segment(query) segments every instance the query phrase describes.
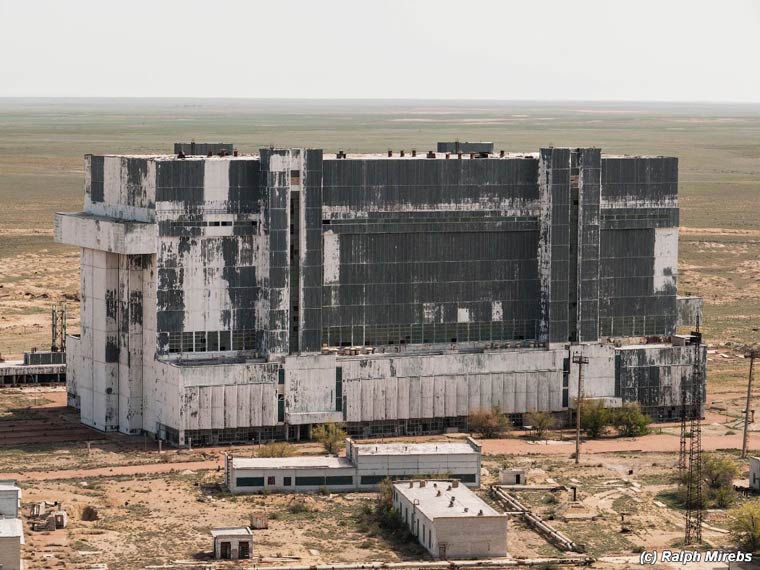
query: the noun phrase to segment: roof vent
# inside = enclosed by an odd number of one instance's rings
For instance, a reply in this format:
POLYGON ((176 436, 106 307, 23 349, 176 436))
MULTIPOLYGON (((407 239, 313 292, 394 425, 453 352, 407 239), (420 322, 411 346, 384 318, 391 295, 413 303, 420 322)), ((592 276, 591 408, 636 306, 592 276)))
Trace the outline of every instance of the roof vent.
POLYGON ((400 152, 400 157, 405 157, 405 152, 406 151, 402 150, 400 152))
POLYGON ((464 511, 465 513, 469 512, 469 508, 468 507, 464 507, 464 511))
POLYGON ((421 480, 420 483, 420 488, 422 488, 426 487, 426 482, 425 480, 421 480))
POLYGON ((482 509, 480 509, 478 513, 478 516, 483 516, 484 514, 482 509))
POLYGON ((455 502, 455 497, 452 496, 450 500, 449 507, 450 508, 454 506, 455 502))
POLYGON ((339 159, 344 159, 346 158, 346 154, 342 149, 337 153, 336 158, 339 159))
POLYGON ((442 491, 439 489, 436 494, 437 497, 440 497, 442 495, 442 491))
POLYGON ((436 157, 435 153, 432 151, 428 151, 426 157, 429 159, 435 159, 436 157))
POLYGON ((412 149, 411 154, 412 152, 412 157, 416 157, 416 150, 414 149, 412 149))
POLYGON ((505 151, 504 150, 500 150, 500 158, 504 158, 505 154, 505 151))
POLYGON ((388 157, 392 157, 393 156, 393 152, 392 149, 388 149, 388 153, 387 155, 388 157))

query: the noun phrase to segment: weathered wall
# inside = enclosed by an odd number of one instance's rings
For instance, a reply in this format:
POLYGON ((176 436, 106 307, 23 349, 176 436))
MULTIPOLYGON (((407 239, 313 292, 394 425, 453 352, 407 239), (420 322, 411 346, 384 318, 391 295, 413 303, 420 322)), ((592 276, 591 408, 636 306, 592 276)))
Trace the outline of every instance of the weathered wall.
POLYGON ((260 189, 259 162, 253 159, 215 158, 157 161, 156 215, 158 224, 157 287, 157 320, 156 324, 158 351, 163 354, 200 352, 221 353, 237 350, 261 351, 268 304, 265 292, 268 280, 270 240, 276 239, 269 232, 263 193, 260 189))
POLYGON ((355 159, 323 162, 323 206, 322 210, 324 281, 322 310, 323 342, 332 346, 479 341, 535 338, 538 318, 538 278, 536 252, 538 239, 536 161, 528 159, 496 160, 454 160, 355 159))
POLYGON ((678 235, 677 178, 678 168, 677 159, 662 157, 605 157, 602 161, 601 239, 599 293, 600 335, 607 336, 668 335, 674 333, 676 321, 676 294, 678 235))

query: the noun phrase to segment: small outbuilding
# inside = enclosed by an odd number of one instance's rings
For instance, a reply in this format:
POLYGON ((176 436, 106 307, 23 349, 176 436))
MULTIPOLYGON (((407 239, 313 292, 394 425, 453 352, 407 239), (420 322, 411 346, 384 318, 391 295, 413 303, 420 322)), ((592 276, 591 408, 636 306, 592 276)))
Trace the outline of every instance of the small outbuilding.
POLYGON ((211 533, 213 540, 213 554, 215 559, 230 560, 247 559, 251 558, 253 547, 253 541, 251 528, 246 527, 241 527, 237 528, 224 528, 212 529, 211 533))
POLYGON ((524 485, 528 483, 524 469, 501 469, 499 472, 499 480, 501 485, 524 485))
POLYGON ((411 480, 394 483, 393 503, 402 520, 423 547, 435 557, 441 559, 458 559, 503 557, 507 555, 507 515, 498 512, 457 480, 411 480))

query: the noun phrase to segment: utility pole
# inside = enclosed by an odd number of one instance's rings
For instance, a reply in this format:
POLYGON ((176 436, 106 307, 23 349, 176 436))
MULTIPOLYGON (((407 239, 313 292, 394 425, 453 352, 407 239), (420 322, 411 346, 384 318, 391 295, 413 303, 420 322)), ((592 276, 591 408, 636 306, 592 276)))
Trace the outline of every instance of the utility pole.
POLYGON ((749 433, 750 411, 754 361, 760 355, 760 351, 753 349, 744 356, 750 358, 750 362, 745 413, 744 423, 743 440, 742 453, 741 457, 746 459, 748 445, 749 433))
POLYGON ((579 353, 575 353, 572 362, 579 365, 578 384, 578 390, 576 400, 576 442, 575 463, 579 465, 580 449, 581 414, 581 408, 583 397, 583 366, 589 363, 588 357, 583 356, 579 353))

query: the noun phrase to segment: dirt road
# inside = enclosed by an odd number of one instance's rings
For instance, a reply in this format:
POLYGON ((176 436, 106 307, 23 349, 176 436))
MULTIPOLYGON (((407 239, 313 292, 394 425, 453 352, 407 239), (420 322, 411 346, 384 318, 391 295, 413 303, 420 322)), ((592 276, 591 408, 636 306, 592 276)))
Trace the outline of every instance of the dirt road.
POLYGON ((144 465, 119 466, 80 470, 38 471, 31 471, 11 473, 0 473, 0 479, 14 479, 20 481, 39 481, 48 480, 81 479, 96 477, 112 477, 126 475, 133 475, 156 474, 178 471, 190 470, 194 471, 203 470, 209 470, 223 467, 222 457, 215 461, 160 463, 144 465))
MULTIPOLYGON (((614 438, 584 441, 581 446, 581 454, 597 454, 601 453, 633 451, 652 452, 672 452, 677 453, 679 449, 679 436, 665 434, 655 434, 636 438, 614 438)), ((574 440, 569 438, 562 441, 532 441, 521 439, 507 439, 479 440, 483 447, 483 453, 487 455, 504 454, 565 454, 569 455, 574 452, 574 440)), ((725 449, 742 449, 742 436, 740 432, 734 435, 702 435, 702 448, 706 451, 713 451, 725 449)), ((760 433, 750 433, 749 451, 760 449, 760 433)))

